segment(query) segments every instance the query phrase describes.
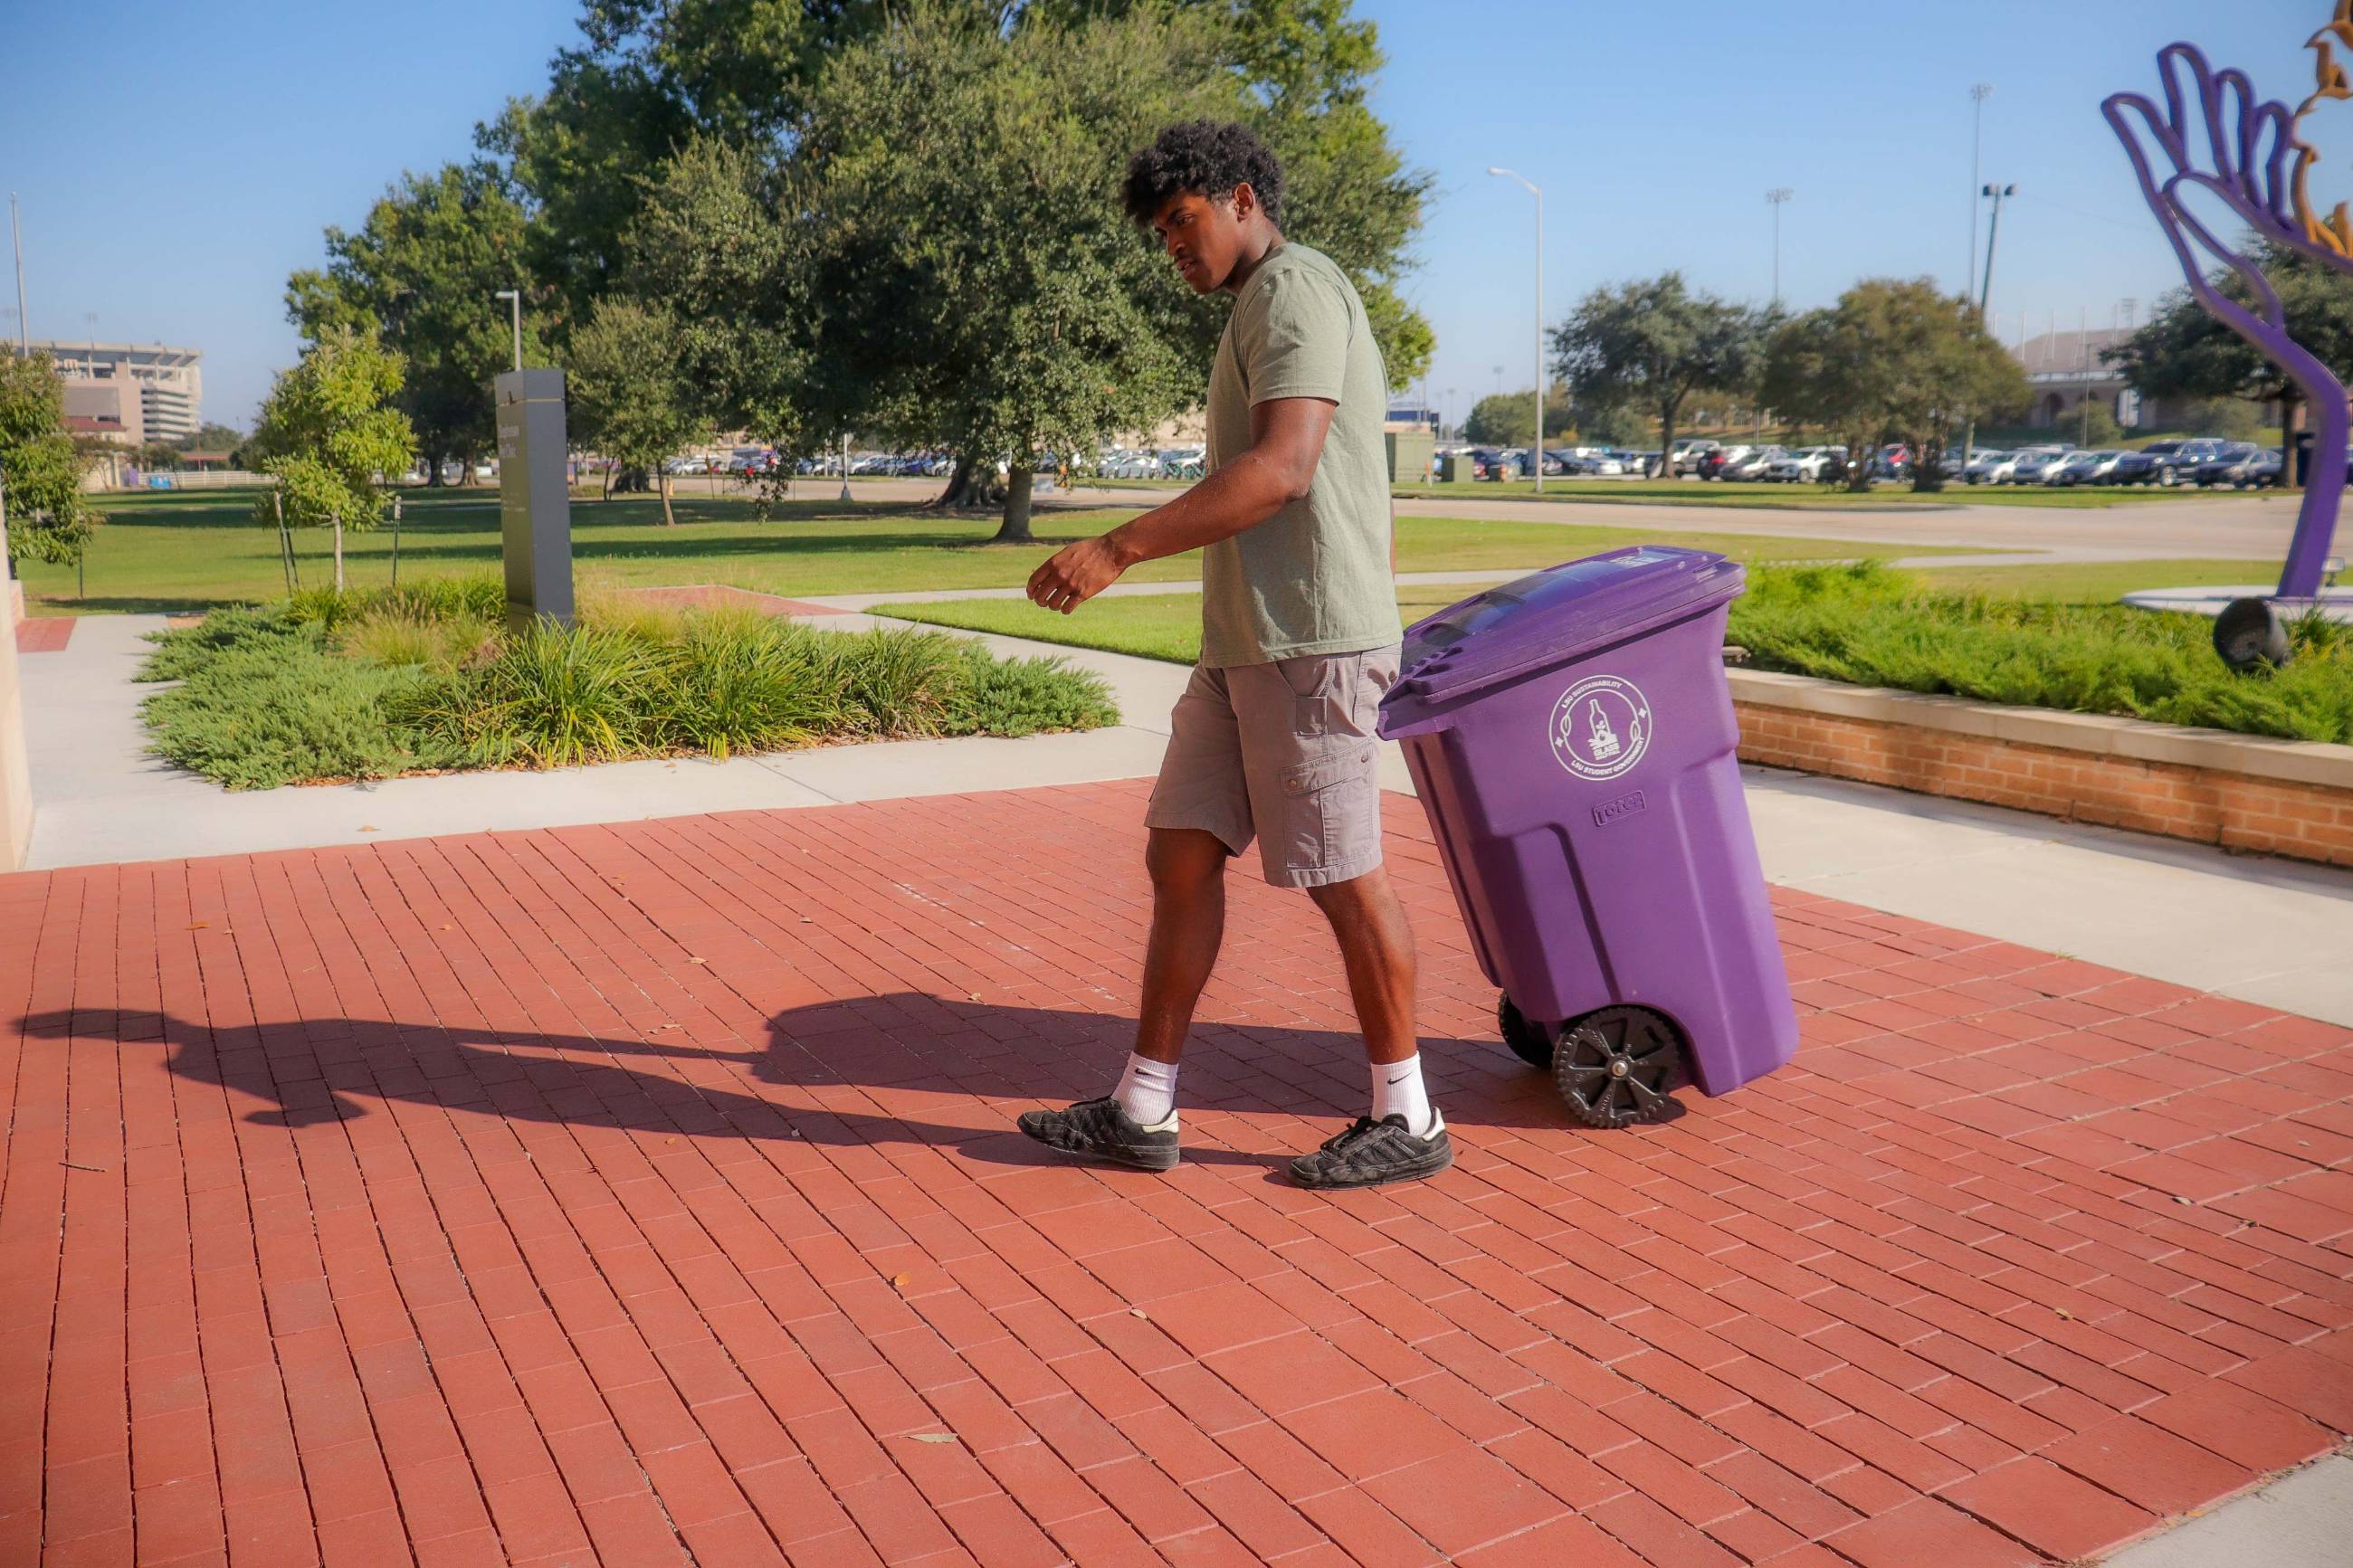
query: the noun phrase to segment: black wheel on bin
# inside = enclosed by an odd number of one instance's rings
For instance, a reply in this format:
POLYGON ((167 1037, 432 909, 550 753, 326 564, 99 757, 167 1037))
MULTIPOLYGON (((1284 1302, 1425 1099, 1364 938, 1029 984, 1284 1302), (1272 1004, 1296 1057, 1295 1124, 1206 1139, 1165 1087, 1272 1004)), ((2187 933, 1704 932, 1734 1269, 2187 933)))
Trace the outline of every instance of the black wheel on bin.
POLYGON ((1548 1070, 1554 1067, 1556 1037, 1547 1027, 1525 1017, 1506 994, 1499 998, 1497 1016, 1498 1026, 1504 1041, 1514 1053, 1532 1067, 1548 1070))
POLYGON ((1678 1030, 1667 1017, 1645 1007, 1620 1005, 1604 1008, 1572 1021, 1564 1031, 1552 1062, 1555 1080, 1569 1108, 1588 1126, 1609 1130, 1662 1119, 1676 1110, 1668 1093, 1682 1078, 1682 1046, 1678 1030))

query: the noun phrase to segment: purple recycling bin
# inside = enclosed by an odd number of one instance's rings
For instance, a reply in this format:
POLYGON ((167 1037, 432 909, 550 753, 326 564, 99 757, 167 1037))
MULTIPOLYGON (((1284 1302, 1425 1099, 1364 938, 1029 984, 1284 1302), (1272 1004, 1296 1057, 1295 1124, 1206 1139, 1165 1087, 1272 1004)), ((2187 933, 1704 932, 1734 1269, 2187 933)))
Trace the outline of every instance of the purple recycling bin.
POLYGON ((1745 586, 1741 566, 1715 552, 1642 545, 1559 565, 1472 597, 1415 625, 1406 636, 1398 680, 1382 702, 1380 734, 1400 741, 1484 973, 1503 990, 1498 1017, 1506 1044, 1533 1064, 1549 1068, 1572 1110, 1593 1126, 1619 1126, 1670 1113, 1669 1089, 1687 1078, 1710 1095, 1724 1094, 1788 1060, 1798 1026, 1736 760, 1737 727, 1721 658, 1728 604, 1745 586))

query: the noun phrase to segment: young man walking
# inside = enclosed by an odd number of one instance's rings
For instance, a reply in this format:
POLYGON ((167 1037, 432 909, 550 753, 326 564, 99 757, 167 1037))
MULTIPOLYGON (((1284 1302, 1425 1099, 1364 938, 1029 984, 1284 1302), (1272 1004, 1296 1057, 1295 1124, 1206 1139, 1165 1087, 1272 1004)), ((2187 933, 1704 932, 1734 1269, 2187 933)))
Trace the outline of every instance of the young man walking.
POLYGON ((1336 935, 1372 1071, 1371 1112, 1290 1167, 1308 1187, 1356 1187, 1430 1175, 1451 1163, 1450 1139, 1423 1087, 1414 1027, 1415 958, 1408 920, 1381 865, 1377 704, 1396 678, 1401 632, 1394 589, 1392 521, 1383 436, 1388 379, 1360 299, 1334 262, 1281 235, 1282 174, 1275 156, 1245 127, 1203 121, 1171 126, 1131 163, 1124 195, 1129 216, 1154 230, 1187 283, 1199 294, 1220 289, 1234 298, 1209 381, 1208 475, 1176 500, 1057 553, 1029 581, 1030 598, 1066 614, 1140 562, 1203 548, 1203 656, 1173 714, 1171 741, 1146 816, 1154 906, 1136 1044, 1113 1095, 1019 1118, 1024 1132, 1056 1148, 1160 1172, 1179 1161, 1176 1087, 1180 1051, 1223 937, 1225 862, 1257 840, 1267 881, 1307 891, 1336 935))

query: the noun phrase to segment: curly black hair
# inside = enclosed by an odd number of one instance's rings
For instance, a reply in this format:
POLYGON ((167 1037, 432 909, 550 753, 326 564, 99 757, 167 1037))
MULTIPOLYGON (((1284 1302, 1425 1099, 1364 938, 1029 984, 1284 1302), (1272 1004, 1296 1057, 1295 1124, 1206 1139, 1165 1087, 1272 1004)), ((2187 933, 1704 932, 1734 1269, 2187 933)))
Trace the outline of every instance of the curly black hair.
POLYGON ((1249 183, 1270 222, 1280 226, 1284 176, 1279 159, 1251 130, 1240 123, 1200 119, 1169 125, 1131 160, 1122 196, 1126 215, 1139 226, 1148 225, 1172 195, 1184 192, 1223 200, 1240 184, 1249 183))

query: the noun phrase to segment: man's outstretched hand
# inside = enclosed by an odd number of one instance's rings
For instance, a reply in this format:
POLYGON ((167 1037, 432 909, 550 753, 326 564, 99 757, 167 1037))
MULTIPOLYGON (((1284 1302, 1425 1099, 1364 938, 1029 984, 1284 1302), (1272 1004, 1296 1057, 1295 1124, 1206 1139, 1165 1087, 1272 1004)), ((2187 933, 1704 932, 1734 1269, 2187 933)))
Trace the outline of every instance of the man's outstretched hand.
POLYGON ((1117 580, 1129 563, 1107 534, 1068 545, 1054 554, 1034 573, 1028 585, 1028 597, 1039 605, 1066 615, 1117 580))

